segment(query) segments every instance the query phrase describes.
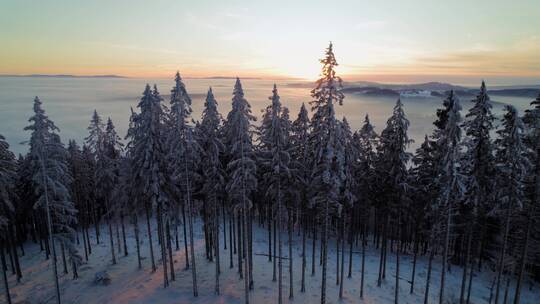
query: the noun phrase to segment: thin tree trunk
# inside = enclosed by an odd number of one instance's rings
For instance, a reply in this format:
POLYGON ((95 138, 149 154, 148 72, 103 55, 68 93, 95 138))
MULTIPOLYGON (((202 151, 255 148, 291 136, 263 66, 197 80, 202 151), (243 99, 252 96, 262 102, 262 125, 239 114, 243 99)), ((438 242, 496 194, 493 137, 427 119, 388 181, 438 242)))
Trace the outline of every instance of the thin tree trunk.
POLYGON ((460 294, 460 304, 466 303, 465 302, 465 296, 464 298, 466 285, 467 275, 467 268, 469 263, 470 255, 471 244, 472 234, 470 230, 470 225, 468 222, 467 235, 468 238, 467 243, 466 254, 465 261, 463 267, 463 271, 461 287, 460 294))
POLYGON ((230 265, 230 269, 234 268, 233 259, 233 249, 234 245, 233 234, 234 234, 233 227, 234 219, 231 211, 229 211, 229 247, 230 265))
POLYGON ((244 278, 243 271, 243 259, 244 255, 243 246, 243 236, 244 238, 243 231, 243 215, 241 210, 240 213, 238 217, 237 218, 237 227, 236 225, 237 230, 238 252, 237 259, 238 257, 238 272, 241 280, 242 279, 244 278))
MULTIPOLYGON (((399 303, 399 286, 400 264, 400 250, 399 245, 401 241, 401 209, 402 208, 398 207, 398 211, 397 230, 397 237, 398 247, 396 250, 396 268, 395 277, 396 275, 395 282, 395 299, 394 303, 397 304, 399 303)), ((402 203, 401 202, 401 199, 400 197, 398 204, 402 203)))
MULTIPOLYGON (((447 269, 446 268, 448 256, 448 251, 450 239, 451 214, 452 210, 452 201, 450 198, 450 191, 448 191, 446 197, 446 205, 447 209, 446 221, 445 240, 443 250, 442 263, 441 274, 441 278, 439 298, 439 304, 443 304, 444 302, 445 281, 445 277, 447 269)), ((454 189, 455 183, 455 177, 453 178, 450 189, 454 189)))
POLYGON ((175 281, 174 261, 173 259, 171 234, 170 229, 170 222, 171 221, 167 220, 166 227, 166 236, 169 259, 170 275, 171 281, 175 281))
POLYGON ((128 256, 128 251, 127 247, 126 234, 125 230, 124 217, 123 213, 121 213, 121 225, 122 235, 124 250, 124 256, 128 256))
POLYGON ((63 239, 61 242, 60 240, 61 253, 63 265, 63 272, 64 274, 68 274, 67 264, 65 252, 65 247, 63 239))
POLYGON ((41 156, 41 165, 42 169, 43 185, 45 200, 45 204, 47 224, 49 239, 50 246, 52 250, 53 258, 53 271, 55 283, 56 295, 57 304, 61 304, 60 291, 58 278, 57 267, 57 260, 56 251, 54 243, 53 233, 52 226, 53 225, 50 211, 50 207, 48 197, 48 185, 44 163, 43 156, 41 156))
POLYGON ((302 242, 302 264, 301 285, 301 292, 305 292, 305 281, 306 261, 306 238, 307 222, 306 218, 305 213, 302 213, 302 242))
POLYGON ((187 202, 188 210, 189 232, 190 245, 191 259, 191 264, 193 284, 193 291, 194 297, 198 297, 198 292, 197 279, 196 268, 195 255, 194 246, 193 223, 193 208, 191 200, 190 188, 189 181, 187 181, 187 202))
POLYGON ((226 220, 225 203, 223 199, 222 200, 222 206, 221 210, 223 221, 223 230, 224 246, 224 250, 227 250, 227 242, 226 229, 227 231, 226 220))
POLYGON ((4 250, 4 243, 0 244, 0 256, 1 260, 0 261, 2 268, 2 275, 4 283, 5 294, 6 302, 7 304, 11 304, 11 296, 10 296, 8 280, 6 272, 7 272, 7 268, 4 250))
POLYGON ((268 259, 271 263, 272 259, 272 214, 271 206, 267 206, 268 226, 268 259))
POLYGON ((134 213, 133 220, 134 231, 136 243, 137 258, 138 264, 138 268, 141 269, 142 267, 141 259, 140 244, 139 235, 138 218, 136 210, 134 213))
POLYGON ((361 274, 361 279, 360 294, 360 298, 363 298, 364 291, 365 271, 365 262, 366 244, 367 240, 366 239, 366 232, 364 229, 364 231, 362 234, 362 249, 361 274))
POLYGON ((343 298, 344 270, 344 263, 345 257, 344 259, 345 254, 344 250, 345 242, 345 237, 344 239, 345 233, 345 226, 343 222, 341 224, 341 270, 340 274, 341 278, 340 280, 339 297, 341 299, 343 298))
POLYGON ((276 216, 277 218, 277 232, 278 244, 277 242, 278 250, 278 304, 282 304, 282 253, 281 230, 281 225, 282 227, 281 220, 282 216, 281 197, 281 191, 280 180, 278 180, 277 198, 278 202, 277 201, 278 207, 276 216))
POLYGON ((342 242, 341 227, 340 228, 341 224, 340 225, 339 220, 338 218, 338 222, 336 225, 336 250, 336 286, 339 286, 340 278, 340 243, 342 242))
POLYGON ((277 257, 277 225, 276 216, 274 213, 273 218, 273 244, 273 253, 274 257, 273 264, 273 274, 272 281, 275 282, 277 281, 277 262, 278 264, 277 257))
POLYGON ((120 230, 118 226, 118 222, 116 218, 115 220, 115 227, 117 243, 117 252, 120 256, 122 249, 122 244, 120 240, 120 230))
POLYGON ((81 228, 82 228, 83 243, 84 252, 85 256, 85 261, 88 261, 88 248, 87 244, 86 231, 85 224, 83 224, 81 228))
POLYGON ((289 211, 288 235, 289 263, 289 271, 290 275, 289 282, 289 299, 292 299, 294 295, 293 292, 293 272, 294 274, 293 265, 293 253, 292 246, 293 230, 292 232, 293 220, 292 212, 290 209, 289 211))
POLYGON ((152 272, 155 272, 156 270, 156 266, 154 256, 153 246, 152 241, 152 237, 150 221, 150 214, 149 207, 147 204, 145 207, 146 217, 147 229, 148 233, 149 245, 151 259, 152 267, 152 272))
MULTIPOLYGON (((430 250, 429 257, 427 274, 426 281, 425 293, 424 298, 424 304, 428 304, 429 302, 429 292, 431 280, 432 267, 434 255, 434 249, 433 246, 430 250)), ((434 244, 431 245, 434 246, 434 244)))
POLYGON ((17 282, 21 282, 20 281, 22 277, 22 273, 20 265, 19 258, 17 253, 16 242, 17 242, 13 227, 14 226, 10 224, 8 227, 9 233, 8 239, 10 239, 11 247, 11 252, 13 257, 14 265, 14 269, 16 274, 17 282))
POLYGON ((377 285, 379 287, 381 287, 383 276, 383 271, 385 255, 386 231, 386 220, 384 224, 383 222, 382 231, 383 229, 382 236, 382 242, 383 242, 380 247, 380 252, 379 271, 377 285))
POLYGON ((316 257, 315 256, 316 249, 317 233, 316 220, 314 217, 312 223, 313 229, 312 248, 312 267, 311 276, 314 276, 315 274, 315 261, 316 257))
POLYGON ((514 304, 519 304, 520 302, 521 291, 523 278, 523 275, 525 271, 526 262, 527 258, 527 254, 529 243, 531 226, 533 221, 532 220, 532 212, 527 215, 527 220, 525 240, 522 252, 521 253, 521 257, 518 276, 515 291, 514 300, 514 304))
POLYGON ((507 209, 504 230, 503 242, 503 246, 500 254, 496 279, 495 296, 495 304, 498 304, 500 291, 500 285, 501 277, 504 267, 504 259, 506 252, 507 243, 510 223, 511 205, 507 207, 507 209))
POLYGON ((212 194, 213 207, 214 215, 214 221, 215 237, 214 241, 215 261, 215 294, 218 295, 220 294, 220 284, 219 280, 220 272, 220 263, 219 240, 219 228, 220 224, 219 219, 219 209, 215 196, 215 194, 212 194))
POLYGON ((413 294, 414 292, 414 287, 416 270, 417 262, 418 248, 419 242, 418 237, 419 239, 418 230, 418 226, 416 229, 414 244, 413 263, 412 273, 411 280, 410 294, 413 294))
POLYGON ((114 239, 111 221, 110 219, 110 215, 107 215, 107 222, 108 226, 110 243, 111 253, 112 265, 116 264, 116 260, 114 244, 114 239))
POLYGON ((321 304, 326 304, 326 283, 327 261, 327 250, 328 234, 327 236, 328 231, 329 209, 329 204, 328 200, 325 200, 325 207, 323 215, 324 217, 323 233, 322 240, 323 245, 322 256, 323 263, 322 266, 322 273, 321 296, 321 304))
POLYGON ((189 269, 189 258, 188 247, 186 222, 185 209, 185 202, 182 206, 183 227, 184 244, 185 254, 185 262, 186 260, 185 266, 186 264, 185 268, 186 270, 189 269))

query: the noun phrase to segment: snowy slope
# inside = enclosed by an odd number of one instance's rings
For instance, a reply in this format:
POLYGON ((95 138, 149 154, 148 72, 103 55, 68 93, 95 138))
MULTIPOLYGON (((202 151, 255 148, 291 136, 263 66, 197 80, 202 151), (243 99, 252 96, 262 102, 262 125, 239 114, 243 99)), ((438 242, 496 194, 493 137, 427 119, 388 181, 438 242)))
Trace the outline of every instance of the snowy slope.
MULTIPOLYGON (((102 235, 102 242, 95 246, 95 239, 92 235, 93 252, 87 264, 80 267, 78 280, 71 280, 71 274, 63 275, 60 281, 63 303, 243 303, 243 281, 239 280, 237 268, 229 269, 229 251, 223 250, 223 238, 221 242, 221 253, 222 273, 220 280, 222 294, 218 296, 214 295, 215 265, 205 259, 202 227, 199 221, 196 226, 196 247, 199 288, 199 298, 192 297, 191 271, 184 271, 185 259, 182 243, 179 251, 174 252, 176 279, 167 289, 163 288, 163 274, 160 267, 154 274, 151 270, 146 235, 142 233, 143 270, 138 270, 132 226, 127 226, 129 234, 129 257, 119 256, 117 265, 111 265, 108 235, 102 235), (94 285, 93 281, 95 273, 106 269, 113 280, 109 286, 94 285)), ((394 303, 394 269, 395 256, 389 252, 386 280, 380 288, 376 284, 378 269, 378 256, 376 250, 371 248, 367 251, 366 262, 366 282, 363 301, 359 299, 360 269, 360 256, 358 247, 354 249, 353 262, 353 277, 344 279, 344 300, 338 301, 339 288, 336 284, 336 260, 335 243, 331 243, 329 249, 327 298, 329 303, 394 303)), ((54 285, 50 261, 45 260, 44 253, 40 253, 38 244, 26 243, 26 254, 21 260, 23 272, 22 282, 17 284, 14 276, 10 274, 10 284, 13 303, 54 303, 54 285)), ((300 293, 301 265, 301 243, 298 235, 295 231, 294 254, 294 298, 289 300, 288 260, 284 260, 283 294, 285 303, 320 303, 320 291, 319 244, 317 244, 316 276, 311 276, 311 240, 307 241, 306 293, 300 293)), ((254 226, 254 289, 250 294, 251 303, 277 303, 277 282, 272 282, 272 274, 273 264, 268 261, 268 257, 260 254, 267 254, 267 230, 254 226)), ((400 289, 401 303, 422 303, 424 292, 427 258, 421 256, 418 263, 415 293, 409 295, 409 285, 412 256, 402 256, 400 289)), ((473 280, 472 303, 488 303, 492 274, 486 270, 473 280)), ((461 278, 461 269, 453 265, 447 276, 447 294, 452 303, 458 303, 461 278)), ((440 278, 440 264, 437 259, 433 269, 431 291, 431 303, 438 303, 438 285, 440 278)), ((536 303, 540 295, 540 289, 527 283, 523 291, 522 303, 536 303)), ((346 250, 345 269, 345 277, 348 269, 348 253, 346 250)), ((286 258, 288 250, 286 241, 283 245, 283 252, 286 258)), ((154 242, 156 254, 160 248, 154 242)), ((236 267, 237 259, 236 255, 233 261, 236 267)), ((281 239, 287 240, 286 232, 281 239)), ((59 262, 59 273, 63 268, 59 262)), ((103 226, 102 234, 107 231, 103 226)), ((0 303, 5 300, 1 295, 0 303)))

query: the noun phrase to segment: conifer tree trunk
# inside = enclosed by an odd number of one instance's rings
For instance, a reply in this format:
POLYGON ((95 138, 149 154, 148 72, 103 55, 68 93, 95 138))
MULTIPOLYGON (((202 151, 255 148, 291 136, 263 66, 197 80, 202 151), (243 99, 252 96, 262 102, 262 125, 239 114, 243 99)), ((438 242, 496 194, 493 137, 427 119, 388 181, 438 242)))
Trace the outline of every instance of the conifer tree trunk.
POLYGON ((116 234, 117 247, 117 251, 118 255, 120 255, 122 250, 122 247, 120 239, 120 231, 118 226, 118 222, 116 218, 114 221, 114 225, 116 234))
POLYGON ((326 283, 327 261, 327 246, 328 248, 327 242, 328 238, 327 234, 328 232, 329 208, 329 204, 328 200, 325 200, 325 204, 323 216, 324 216, 324 220, 322 240, 323 245, 322 254, 323 265, 322 263, 322 273, 321 296, 321 304, 326 304, 326 283))
POLYGON ((16 241, 13 226, 14 225, 10 224, 8 226, 8 244, 10 252, 10 256, 12 257, 12 265, 14 273, 15 275, 16 273, 17 282, 21 282, 20 281, 22 277, 22 273, 19 261, 16 245, 16 241))
POLYGON ((336 225, 336 274, 336 285, 339 286, 340 278, 340 243, 342 242, 341 227, 341 218, 337 218, 338 222, 336 225))
MULTIPOLYGON (((89 231, 90 227, 90 216, 87 214, 85 218, 86 218, 86 225, 85 230, 87 243, 88 251, 88 255, 91 255, 92 253, 92 249, 90 241, 89 231)), ((87 212, 88 214, 88 209, 87 212)))
POLYGON ((534 211, 533 211, 527 215, 526 233, 523 248, 521 254, 519 269, 515 291, 514 300, 513 304, 519 304, 520 302, 521 290, 522 286, 523 276, 525 269, 527 257, 529 243, 531 226, 533 222, 532 219, 532 215, 534 211))
POLYGON ((292 299, 294 295, 293 292, 293 252, 292 247, 293 229, 293 217, 292 212, 293 211, 289 210, 288 232, 288 238, 289 260, 289 274, 290 272, 289 281, 289 299, 292 299))
POLYGON ((237 259, 238 257, 238 272, 241 280, 242 279, 244 278, 243 271, 243 259, 244 255, 243 246, 243 215, 241 210, 240 213, 238 217, 237 218, 237 224, 236 226, 237 230, 238 252, 237 259))
POLYGON ((170 222, 167 218, 166 227, 166 234, 167 246, 169 257, 169 261, 170 275, 171 281, 175 281, 174 261, 173 259, 172 248, 172 244, 170 228, 170 222))
POLYGON ((302 264, 301 285, 301 292, 305 292, 305 281, 306 261, 306 238, 307 222, 307 218, 305 214, 305 210, 303 210, 302 215, 302 244, 302 264))
POLYGON ((0 243, 0 261, 2 269, 2 275, 4 283, 5 296, 7 304, 11 304, 11 296, 10 296, 8 280, 6 272, 7 272, 7 268, 4 250, 4 245, 3 243, 4 242, 0 243))
POLYGON ((315 253, 316 249, 317 233, 316 220, 314 216, 312 223, 313 228, 312 247, 312 267, 311 276, 314 276, 315 274, 315 253))
POLYGON ((232 210, 231 209, 232 221, 232 234, 233 252, 235 254, 237 254, 237 245, 236 238, 238 230, 237 229, 237 218, 234 216, 236 216, 232 210))
POLYGON ((220 294, 220 285, 219 281, 220 271, 220 263, 219 240, 219 215, 218 217, 219 212, 219 208, 216 199, 215 194, 212 194, 213 207, 214 219, 215 239, 214 239, 215 263, 215 294, 218 295, 220 294))
MULTIPOLYGON (((395 299, 394 304, 398 304, 399 300, 399 286, 400 264, 400 250, 399 245, 401 241, 401 209, 402 208, 398 207, 398 211, 397 230, 397 237, 398 247, 396 250, 396 270, 395 277, 396 275, 395 282, 395 299)), ((398 201, 398 204, 402 203, 401 202, 401 197, 398 201)))
MULTIPOLYGON (((439 304, 444 304, 445 279, 448 255, 448 252, 450 240, 451 213, 452 211, 452 201, 450 198, 450 191, 448 191, 446 197, 446 203, 445 205, 447 208, 446 220, 445 239, 443 250, 442 264, 441 273, 441 280, 439 298, 439 304)), ((455 183, 455 176, 453 178, 450 189, 454 189, 455 183)))
POLYGON ((187 231, 186 222, 187 224, 185 213, 185 202, 182 206, 183 227, 184 244, 185 254, 185 258, 186 264, 185 268, 186 270, 189 269, 189 259, 188 246, 187 235, 187 231))
POLYGON ((157 206, 157 212, 158 222, 157 220, 158 228, 158 235, 160 240, 159 245, 160 245, 162 261, 164 282, 164 288, 168 287, 169 282, 168 281, 168 275, 167 254, 166 243, 164 229, 163 207, 161 202, 159 202, 157 206))
POLYGON ((121 225, 122 235, 124 251, 124 256, 128 256, 128 251, 127 247, 126 234, 125 230, 124 217, 123 213, 121 213, 121 225))
POLYGON ((53 227, 48 196, 48 185, 43 157, 42 155, 40 159, 42 173, 45 202, 46 216, 47 224, 49 239, 50 247, 52 248, 53 260, 53 271, 55 283, 56 295, 57 304, 61 304, 60 291, 58 278, 57 267, 57 259, 55 246, 54 244, 53 231, 52 227, 53 227))
POLYGON ((469 263, 471 246, 472 234, 470 230, 470 223, 468 223, 467 226, 467 243, 466 254, 464 263, 463 267, 463 271, 461 287, 460 294, 460 304, 463 304, 465 301, 465 296, 464 298, 466 285, 467 275, 467 268, 469 263))
POLYGON ((178 230, 179 222, 179 212, 178 203, 175 208, 176 208, 175 217, 174 216, 175 221, 174 225, 175 241, 175 251, 177 251, 180 249, 179 244, 179 234, 178 230))
POLYGON ((416 272, 417 258, 419 248, 419 239, 418 241, 419 235, 418 230, 418 226, 416 226, 416 232, 414 238, 414 245, 413 261, 413 265, 411 279, 410 294, 412 294, 414 293, 414 289, 415 277, 416 272))
POLYGON ((282 215, 281 196, 281 191, 280 180, 278 180, 277 197, 277 203, 278 205, 276 217, 277 217, 277 223, 278 253, 277 260, 278 258, 278 304, 282 304, 282 253, 281 230, 282 225, 281 222, 282 215))
POLYGON ((382 230, 382 243, 380 246, 380 252, 379 271, 377 285, 379 287, 381 287, 383 276, 383 271, 385 255, 386 234, 386 225, 387 224, 383 223, 382 230))
POLYGON ((187 193, 188 218, 189 224, 189 234, 190 244, 191 260, 191 264, 193 283, 193 293, 196 298, 198 295, 197 277, 196 270, 195 255, 194 246, 193 223, 193 208, 191 200, 190 189, 189 181, 187 181, 188 188, 187 193))
POLYGON ((83 246, 85 257, 85 261, 88 261, 88 249, 87 244, 86 231, 84 223, 82 226, 82 230, 83 242, 83 246))
POLYGON ((248 235, 247 231, 248 227, 247 218, 247 205, 245 201, 245 193, 243 193, 243 197, 242 224, 242 250, 239 251, 239 255, 243 257, 244 277, 245 299, 245 304, 249 304, 249 283, 250 279, 249 268, 249 264, 247 255, 248 255, 247 241, 248 235))
POLYGON ((99 212, 95 207, 94 209, 94 204, 90 204, 91 208, 91 212, 95 228, 96 242, 98 244, 100 244, 100 238, 99 240, 100 234, 100 232, 98 218, 98 212, 99 212))
POLYGON ((63 265, 63 273, 66 274, 68 273, 66 257, 65 252, 65 248, 64 241, 62 240, 60 241, 61 253, 63 265))
MULTIPOLYGON (((365 271, 365 260, 366 242, 367 242, 366 237, 366 231, 364 230, 362 234, 362 249, 361 274, 360 298, 363 298, 364 289, 365 271)), ((366 223, 365 226, 367 225, 366 223)))
POLYGON ((221 212, 223 220, 223 230, 224 246, 224 250, 227 250, 227 238, 226 229, 227 231, 226 220, 225 203, 223 199, 221 200, 222 205, 221 212))
POLYGON ((150 212, 148 204, 145 204, 146 220, 147 228, 149 243, 150 254, 151 258, 152 268, 152 272, 155 272, 156 270, 156 266, 154 256, 153 246, 152 241, 152 237, 150 219, 150 212))
MULTIPOLYGON (((356 229, 355 227, 351 227, 349 230, 347 240, 348 238, 349 250, 349 255, 348 274, 348 278, 350 278, 352 277, 352 273, 353 255, 353 248, 354 236, 354 232, 352 232, 356 229)), ((352 215, 351 217, 351 226, 352 224, 352 215)))
POLYGON ((510 206, 507 207, 507 211, 506 213, 504 231, 503 242, 503 246, 500 255, 498 264, 498 268, 496 280, 495 295, 495 304, 498 304, 500 289, 500 283, 502 274, 504 267, 504 259, 506 252, 510 223, 511 207, 511 200, 510 202, 510 206))
POLYGON ((135 210, 133 217, 133 224, 135 237, 136 243, 136 247, 138 264, 138 268, 141 269, 142 267, 141 259, 140 246, 139 233, 138 220, 138 216, 136 211, 135 210))
POLYGON ((234 219, 231 211, 229 211, 229 249, 230 263, 229 267, 230 269, 234 268, 233 259, 233 242, 234 244, 233 236, 234 232, 233 231, 234 228, 233 227, 234 219))
POLYGON ((341 224, 341 270, 340 274, 341 278, 340 281, 339 294, 339 298, 342 299, 343 297, 344 269, 345 251, 344 253, 345 240, 344 235, 345 237, 345 226, 343 221, 341 224))
POLYGON ((248 224, 249 222, 248 231, 249 236, 248 241, 248 254, 249 274, 249 289, 252 290, 253 288, 254 283, 253 278, 253 272, 252 274, 253 268, 253 250, 252 246, 253 242, 252 229, 252 223, 253 215, 251 210, 249 210, 250 215, 248 218, 248 224))
MULTIPOLYGON (((430 249, 428 264, 428 268, 427 272, 426 283, 424 299, 424 304, 428 304, 429 302, 429 292, 431 280, 432 266, 434 255, 434 249, 432 246, 430 249)), ((434 246, 434 244, 431 245, 434 246)))
MULTIPOLYGON (((108 226, 110 243, 111 253, 112 264, 114 265, 116 264, 116 260, 114 244, 114 238, 113 234, 112 225, 110 217, 110 214, 108 214, 107 217, 107 224, 108 226)), ((108 202, 107 203, 108 205, 108 202)))
POLYGON ((268 219, 267 217, 268 223, 268 259, 271 263, 272 259, 272 218, 271 213, 272 215, 271 206, 267 206, 267 213, 268 219))
POLYGON ((273 240, 274 238, 273 247, 273 253, 274 257, 273 266, 273 276, 272 281, 276 282, 277 278, 277 232, 277 225, 276 214, 274 214, 273 225, 273 240))

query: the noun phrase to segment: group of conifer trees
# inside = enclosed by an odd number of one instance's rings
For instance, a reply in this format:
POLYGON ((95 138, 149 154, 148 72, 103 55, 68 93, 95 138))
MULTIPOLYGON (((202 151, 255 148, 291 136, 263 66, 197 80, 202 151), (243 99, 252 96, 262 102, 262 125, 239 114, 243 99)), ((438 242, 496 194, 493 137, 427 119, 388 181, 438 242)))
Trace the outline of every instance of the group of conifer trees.
POLYGON ((464 119, 458 97, 451 90, 436 113, 435 129, 413 154, 409 152, 408 121, 399 98, 383 131, 377 134, 367 115, 361 129, 353 132, 345 118, 338 120, 334 109, 343 104, 342 82, 335 72, 336 63, 331 43, 321 61, 321 76, 311 93, 311 116, 303 103, 295 120, 289 118, 289 109, 282 105, 275 84, 258 125, 238 79, 234 86, 231 110, 223 120, 210 87, 200 122, 192 118, 191 99, 178 72, 167 104, 155 87, 146 86, 136 110, 132 110, 124 146, 110 118, 105 123, 95 110, 82 147, 70 139, 66 148, 60 139, 59 130, 46 114, 39 98, 35 97, 33 113, 26 128, 30 133, 28 154, 15 157, 4 138, 0 136, 0 252, 6 300, 11 303, 7 276, 11 270, 19 282, 23 276, 20 260, 26 240, 36 242, 53 265, 57 301, 61 299, 57 270, 77 278, 79 266, 88 260, 96 244, 105 243, 109 246, 111 263, 116 264, 119 256, 136 252, 139 269, 144 268, 142 256, 148 256, 152 272, 162 267, 164 288, 177 278, 173 251, 184 251, 184 269, 191 269, 194 297, 198 296, 197 265, 203 262, 195 249, 197 242, 204 243, 204 257, 215 264, 215 293, 220 295, 220 274, 226 265, 237 270, 244 283, 246 304, 254 287, 254 230, 257 225, 267 230, 268 261, 273 264, 273 281, 277 281, 278 302, 282 303, 284 286, 293 299, 297 285, 301 293, 305 292, 309 276, 322 275, 321 303, 326 303, 329 247, 335 245, 337 297, 343 297, 343 280, 353 278, 360 287, 359 299, 365 295, 366 248, 370 246, 379 253, 377 286, 389 277, 394 280, 395 304, 400 300, 401 284, 409 284, 408 292, 422 294, 425 303, 437 292, 440 304, 447 300, 445 277, 451 266, 459 265, 462 273, 459 303, 470 303, 476 272, 493 271, 490 303, 519 303, 525 278, 538 279, 540 192, 540 95, 521 118, 513 106, 505 106, 503 117, 498 121, 492 113, 490 99, 484 82, 464 119), (418 256, 427 257, 426 280, 419 284, 416 278, 418 256), (404 254, 412 257, 412 272, 400 271, 400 259, 404 254), (432 277, 434 262, 441 264, 440 277, 432 277), (301 261, 294 260, 293 246, 301 247, 301 261), (127 238, 130 229, 135 239, 135 248, 129 248, 127 238), (387 274, 388 262, 395 263, 395 274, 387 274), (301 263, 301 274, 294 274, 294 263, 301 263), (197 240, 194 235, 201 228, 205 239, 197 240), (359 265, 352 265, 356 254, 361 256, 359 265), (433 280, 440 280, 436 291, 432 291, 433 280))

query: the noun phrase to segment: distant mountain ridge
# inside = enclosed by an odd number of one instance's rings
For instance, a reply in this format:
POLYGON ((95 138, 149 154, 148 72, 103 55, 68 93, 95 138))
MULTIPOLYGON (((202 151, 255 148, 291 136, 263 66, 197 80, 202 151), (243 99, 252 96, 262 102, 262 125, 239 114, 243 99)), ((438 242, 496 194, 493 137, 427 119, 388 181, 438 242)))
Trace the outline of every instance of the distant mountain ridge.
POLYGON ((128 78, 128 77, 117 75, 82 75, 60 74, 30 74, 26 75, 8 74, 0 74, 0 77, 19 77, 40 78, 128 78))
MULTIPOLYGON (((452 89, 458 96, 465 97, 473 96, 477 94, 478 88, 470 88, 462 86, 454 85, 447 83, 433 82, 414 84, 381 84, 366 82, 352 82, 345 83, 342 92, 349 94, 359 94, 373 96, 388 96, 415 97, 444 97, 452 89)), ((532 85, 530 87, 518 86, 505 86, 500 88, 488 89, 488 93, 495 96, 524 97, 534 98, 540 94, 540 86, 532 85)))

